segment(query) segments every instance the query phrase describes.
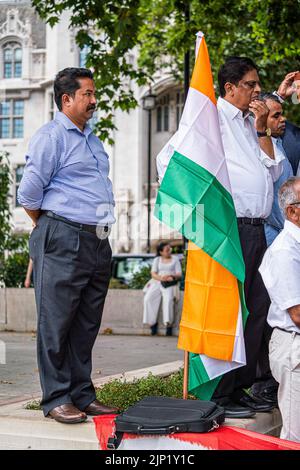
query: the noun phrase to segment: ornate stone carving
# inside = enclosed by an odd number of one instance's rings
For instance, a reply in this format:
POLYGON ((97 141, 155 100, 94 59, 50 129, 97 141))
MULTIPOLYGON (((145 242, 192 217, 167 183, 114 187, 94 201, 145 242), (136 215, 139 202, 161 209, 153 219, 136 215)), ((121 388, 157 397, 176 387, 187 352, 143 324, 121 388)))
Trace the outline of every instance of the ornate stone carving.
POLYGON ((29 46, 31 45, 31 27, 30 20, 26 19, 23 23, 19 18, 19 13, 18 9, 13 8, 7 10, 6 16, 6 20, 0 27, 0 40, 7 37, 17 37, 22 39, 24 45, 29 46))

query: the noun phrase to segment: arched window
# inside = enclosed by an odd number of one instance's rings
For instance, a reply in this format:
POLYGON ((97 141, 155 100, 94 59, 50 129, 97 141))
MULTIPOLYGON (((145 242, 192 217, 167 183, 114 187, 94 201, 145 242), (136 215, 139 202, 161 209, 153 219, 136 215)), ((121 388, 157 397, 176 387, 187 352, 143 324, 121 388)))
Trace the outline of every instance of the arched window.
POLYGON ((21 78, 22 74, 22 50, 21 45, 15 42, 7 43, 3 46, 3 74, 4 78, 21 78))

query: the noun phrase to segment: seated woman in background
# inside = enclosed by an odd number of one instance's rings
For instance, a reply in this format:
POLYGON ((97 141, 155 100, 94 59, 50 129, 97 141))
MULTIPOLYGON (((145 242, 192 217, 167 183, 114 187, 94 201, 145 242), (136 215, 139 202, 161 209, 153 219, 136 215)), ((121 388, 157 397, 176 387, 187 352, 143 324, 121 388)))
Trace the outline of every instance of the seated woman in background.
POLYGON ((158 324, 157 320, 160 304, 162 298, 163 322, 166 327, 166 336, 172 336, 172 326, 174 319, 174 301, 177 295, 178 287, 178 283, 182 276, 182 268, 179 260, 172 252, 171 246, 166 242, 161 242, 157 248, 157 256, 154 260, 151 272, 152 279, 146 285, 144 289, 145 294, 144 299, 144 308, 143 323, 150 325, 152 335, 157 334, 158 324))

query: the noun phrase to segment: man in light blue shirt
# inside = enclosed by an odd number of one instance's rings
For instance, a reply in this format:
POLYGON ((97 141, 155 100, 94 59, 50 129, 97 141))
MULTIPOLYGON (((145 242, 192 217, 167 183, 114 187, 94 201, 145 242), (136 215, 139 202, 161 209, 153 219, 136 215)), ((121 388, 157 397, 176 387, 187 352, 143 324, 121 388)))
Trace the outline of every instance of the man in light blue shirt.
POLYGON ((112 225, 115 221, 113 212, 114 204, 112 185, 108 177, 109 169, 108 157, 101 142, 87 125, 96 107, 95 88, 92 73, 86 68, 67 68, 57 74, 54 84, 55 101, 59 110, 53 120, 38 130, 31 140, 26 157, 26 164, 18 195, 19 201, 33 221, 35 227, 29 241, 30 256, 33 261, 34 282, 38 316, 37 337, 37 353, 41 385, 43 394, 42 403, 44 415, 63 423, 76 423, 86 421, 87 414, 94 415, 113 413, 116 409, 105 406, 97 400, 91 379, 92 359, 92 349, 99 330, 110 277, 111 251, 108 236, 112 225))
POLYGON ((291 164, 287 158, 282 143, 282 137, 285 131, 285 123, 286 119, 283 115, 283 110, 278 98, 274 94, 268 93, 261 93, 260 97, 267 105, 270 110, 267 121, 267 126, 271 129, 273 145, 279 149, 285 157, 282 163, 282 172, 280 177, 274 184, 274 197, 271 214, 269 216, 265 225, 265 234, 268 247, 274 240, 283 228, 284 224, 284 218, 279 206, 278 197, 279 187, 293 175, 293 170, 291 164))

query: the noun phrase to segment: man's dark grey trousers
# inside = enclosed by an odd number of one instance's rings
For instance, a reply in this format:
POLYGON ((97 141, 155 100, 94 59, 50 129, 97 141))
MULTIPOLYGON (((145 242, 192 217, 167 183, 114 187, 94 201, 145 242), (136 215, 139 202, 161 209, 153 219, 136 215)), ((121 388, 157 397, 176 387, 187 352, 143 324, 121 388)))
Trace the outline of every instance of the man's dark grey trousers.
POLYGON ((46 216, 42 214, 30 237, 29 244, 30 256, 33 260, 33 271, 38 318, 37 333, 37 354, 41 385, 43 394, 42 405, 45 416, 54 408, 63 404, 72 403, 83 411, 96 397, 94 387, 91 380, 92 360, 92 349, 99 330, 110 277, 111 249, 108 239, 101 240, 94 234, 46 216))

